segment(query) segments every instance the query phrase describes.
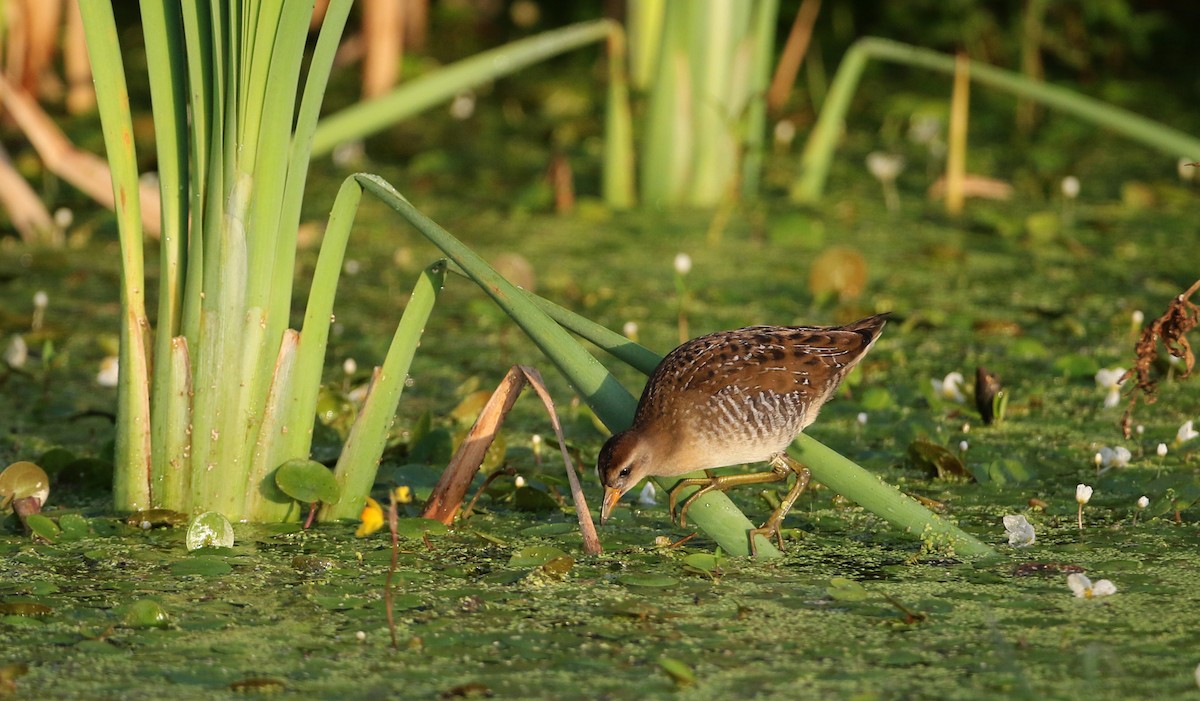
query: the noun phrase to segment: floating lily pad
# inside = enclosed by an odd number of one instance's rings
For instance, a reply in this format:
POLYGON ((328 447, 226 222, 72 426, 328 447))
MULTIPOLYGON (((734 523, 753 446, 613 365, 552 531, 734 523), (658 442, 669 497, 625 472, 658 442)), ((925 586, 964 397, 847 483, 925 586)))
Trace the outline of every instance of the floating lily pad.
POLYGON ((49 491, 49 479, 45 471, 37 464, 27 461, 18 461, 7 466, 0 474, 0 505, 10 511, 13 500, 29 497, 37 497, 40 503, 44 505, 48 499, 49 491))
POLYGON ((78 514, 71 513, 65 514, 59 518, 58 525, 61 530, 63 539, 68 540, 78 540, 87 537, 92 534, 88 519, 78 514))
POLYGON ((411 539, 421 539, 425 533, 437 535, 445 534, 448 530, 446 525, 434 519, 418 518, 398 518, 397 523, 397 535, 402 538, 411 539))
POLYGON ((551 546, 538 545, 524 548, 514 553, 508 563, 510 567, 539 567, 557 558, 567 557, 566 553, 558 548, 551 546))
POLYGON ((578 531, 578 526, 575 524, 563 522, 561 523, 553 523, 541 524, 525 528, 520 531, 521 535, 532 536, 551 536, 568 534, 573 533, 578 531))
POLYGON ((61 529, 54 521, 42 514, 32 514, 26 517, 26 524, 30 530, 34 535, 52 543, 58 541, 61 536, 61 529))
POLYGON ((684 568, 706 574, 713 574, 719 570, 719 560, 715 555, 708 553, 695 553, 687 556, 683 559, 684 568))
POLYGON ((174 576, 198 576, 207 577, 222 576, 231 573, 233 568, 224 558, 213 556, 193 556, 171 563, 170 570, 174 576))
POLYGON ((234 533, 231 525, 227 518, 218 512, 205 512, 193 519, 188 529, 186 537, 186 546, 189 552, 204 548, 229 548, 234 544, 234 533))
POLYGON ((167 626, 169 619, 167 612, 159 602, 151 599, 143 599, 131 603, 122 610, 122 622, 125 626, 133 628, 163 628, 167 626))
POLYGON ((833 599, 837 601, 848 602, 855 602, 862 601, 868 598, 869 593, 863 585, 856 581, 840 577, 836 577, 831 579, 826 589, 826 593, 833 599))
POLYGON ((652 588, 664 588, 673 587, 678 584, 678 580, 671 576, 656 574, 645 574, 631 573, 622 575, 618 579, 619 582, 628 586, 632 586, 652 588))
POLYGON ((292 498, 306 504, 320 501, 325 504, 336 504, 340 499, 340 488, 331 470, 320 463, 306 459, 294 459, 284 463, 275 471, 275 482, 279 489, 292 498))

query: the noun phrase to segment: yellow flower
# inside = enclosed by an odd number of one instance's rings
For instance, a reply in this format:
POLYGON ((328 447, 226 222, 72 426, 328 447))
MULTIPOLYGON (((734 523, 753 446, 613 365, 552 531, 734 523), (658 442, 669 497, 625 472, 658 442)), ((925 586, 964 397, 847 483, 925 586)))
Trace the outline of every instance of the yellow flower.
POLYGON ((405 484, 400 486, 396 487, 392 494, 393 498, 397 504, 407 504, 412 503, 413 499, 411 488, 405 484))
POLYGON ((384 522, 384 516, 383 511, 379 503, 371 497, 367 497, 365 506, 360 515, 361 524, 356 531, 356 537, 363 537, 371 534, 381 529, 384 522))

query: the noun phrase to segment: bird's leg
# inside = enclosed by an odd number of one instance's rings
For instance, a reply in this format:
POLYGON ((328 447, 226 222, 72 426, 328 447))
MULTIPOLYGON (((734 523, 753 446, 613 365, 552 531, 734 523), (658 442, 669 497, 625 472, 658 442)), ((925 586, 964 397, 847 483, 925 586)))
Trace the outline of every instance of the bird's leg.
POLYGON ((715 476, 711 475, 704 478, 691 478, 680 480, 671 490, 669 494, 669 510, 673 517, 679 490, 696 486, 702 487, 687 498, 680 509, 679 514, 679 526, 686 526, 686 513, 692 503, 705 494, 714 490, 725 491, 736 486, 774 482, 786 479, 790 468, 785 464, 773 460, 771 471, 757 473, 715 476))
POLYGON ((781 471, 784 475, 790 470, 798 476, 796 481, 778 507, 760 528, 751 529, 748 533, 751 556, 756 555, 755 535, 763 535, 769 541, 774 535, 779 545, 779 549, 783 549, 783 542, 780 530, 783 519, 810 482, 811 474, 807 468, 785 454, 781 453, 772 460, 772 466, 774 470, 781 471))

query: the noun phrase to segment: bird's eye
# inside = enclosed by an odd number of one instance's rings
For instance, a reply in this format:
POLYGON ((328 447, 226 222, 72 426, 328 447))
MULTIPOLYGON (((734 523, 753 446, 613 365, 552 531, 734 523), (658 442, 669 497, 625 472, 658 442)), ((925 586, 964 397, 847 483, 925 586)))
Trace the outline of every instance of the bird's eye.
POLYGON ((620 470, 619 475, 622 479, 628 477, 631 473, 631 467, 628 466, 620 470))

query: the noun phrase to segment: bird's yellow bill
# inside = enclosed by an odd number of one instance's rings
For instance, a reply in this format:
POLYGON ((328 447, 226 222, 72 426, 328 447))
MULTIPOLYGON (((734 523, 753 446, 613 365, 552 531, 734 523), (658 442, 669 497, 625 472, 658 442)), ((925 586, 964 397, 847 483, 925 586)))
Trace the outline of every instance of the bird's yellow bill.
POLYGON ((601 511, 601 526, 607 521, 614 508, 624 492, 612 487, 606 487, 603 499, 601 511))

